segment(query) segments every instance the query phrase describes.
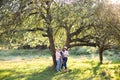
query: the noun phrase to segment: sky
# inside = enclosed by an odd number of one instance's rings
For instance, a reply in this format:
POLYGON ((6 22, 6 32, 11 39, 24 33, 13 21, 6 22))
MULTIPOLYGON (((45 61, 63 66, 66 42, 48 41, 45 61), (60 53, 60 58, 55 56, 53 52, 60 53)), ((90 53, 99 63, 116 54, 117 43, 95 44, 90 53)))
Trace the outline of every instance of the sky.
POLYGON ((64 2, 69 4, 70 3, 74 0, 55 0, 59 2, 64 2))
MULTIPOLYGON (((70 3, 75 0, 55 0, 59 2, 64 2, 69 4, 70 3)), ((109 3, 116 4, 120 4, 120 0, 108 0, 111 2, 109 3)))
POLYGON ((120 0, 110 0, 112 4, 120 4, 120 0))

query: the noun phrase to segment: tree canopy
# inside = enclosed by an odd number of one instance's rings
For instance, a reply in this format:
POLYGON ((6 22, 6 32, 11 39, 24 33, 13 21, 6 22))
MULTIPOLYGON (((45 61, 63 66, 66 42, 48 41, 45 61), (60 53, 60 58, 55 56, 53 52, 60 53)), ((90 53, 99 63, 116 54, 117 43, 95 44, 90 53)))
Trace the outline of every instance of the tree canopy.
POLYGON ((13 48, 25 45, 35 46, 40 45, 47 45, 49 48, 51 52, 53 59, 54 65, 55 63, 55 48, 57 47, 61 47, 66 46, 70 48, 78 46, 90 46, 99 47, 99 48, 101 55, 104 50, 119 46, 120 40, 120 13, 119 8, 120 4, 112 4, 107 0, 76 0, 72 1, 44 0, 1 0, 0 3, 0 41, 1 45, 6 45, 10 48, 13 48))

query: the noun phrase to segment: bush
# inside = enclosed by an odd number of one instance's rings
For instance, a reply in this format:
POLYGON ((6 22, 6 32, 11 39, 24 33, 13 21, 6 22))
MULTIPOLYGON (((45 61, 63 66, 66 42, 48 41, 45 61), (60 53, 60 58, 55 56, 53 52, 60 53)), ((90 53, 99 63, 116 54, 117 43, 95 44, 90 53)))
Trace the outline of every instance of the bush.
POLYGON ((105 55, 113 55, 114 53, 112 51, 106 50, 102 53, 105 55))
POLYGON ((97 49, 98 48, 84 46, 82 47, 75 48, 69 51, 71 55, 72 54, 79 55, 84 54, 88 55, 86 54, 92 54, 96 53, 97 49))

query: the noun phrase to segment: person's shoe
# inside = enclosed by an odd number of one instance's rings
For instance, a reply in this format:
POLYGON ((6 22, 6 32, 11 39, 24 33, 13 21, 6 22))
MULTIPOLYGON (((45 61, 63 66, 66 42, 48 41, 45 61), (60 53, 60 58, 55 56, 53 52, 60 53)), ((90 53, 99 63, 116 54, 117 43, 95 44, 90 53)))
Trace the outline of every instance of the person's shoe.
POLYGON ((57 73, 60 73, 62 71, 57 71, 57 73))
POLYGON ((68 70, 69 69, 65 69, 64 72, 67 72, 68 70))
POLYGON ((64 72, 67 72, 65 69, 64 72))

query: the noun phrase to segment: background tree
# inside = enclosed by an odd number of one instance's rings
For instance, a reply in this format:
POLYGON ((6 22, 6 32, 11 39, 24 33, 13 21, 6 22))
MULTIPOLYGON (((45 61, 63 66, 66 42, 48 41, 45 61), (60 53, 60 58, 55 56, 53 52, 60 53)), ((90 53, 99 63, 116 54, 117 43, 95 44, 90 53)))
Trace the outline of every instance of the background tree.
POLYGON ((113 48, 114 45, 115 47, 117 40, 115 37, 115 34, 113 34, 117 31, 114 30, 116 25, 117 23, 118 25, 118 20, 116 19, 116 15, 113 14, 113 9, 111 8, 111 4, 109 4, 103 0, 103 3, 102 1, 98 3, 97 2, 96 12, 94 18, 94 24, 98 26, 94 26, 94 28, 95 32, 94 30, 95 36, 94 34, 95 38, 96 44, 98 47, 99 53, 100 63, 104 62, 103 61, 103 51, 106 50, 113 48))

